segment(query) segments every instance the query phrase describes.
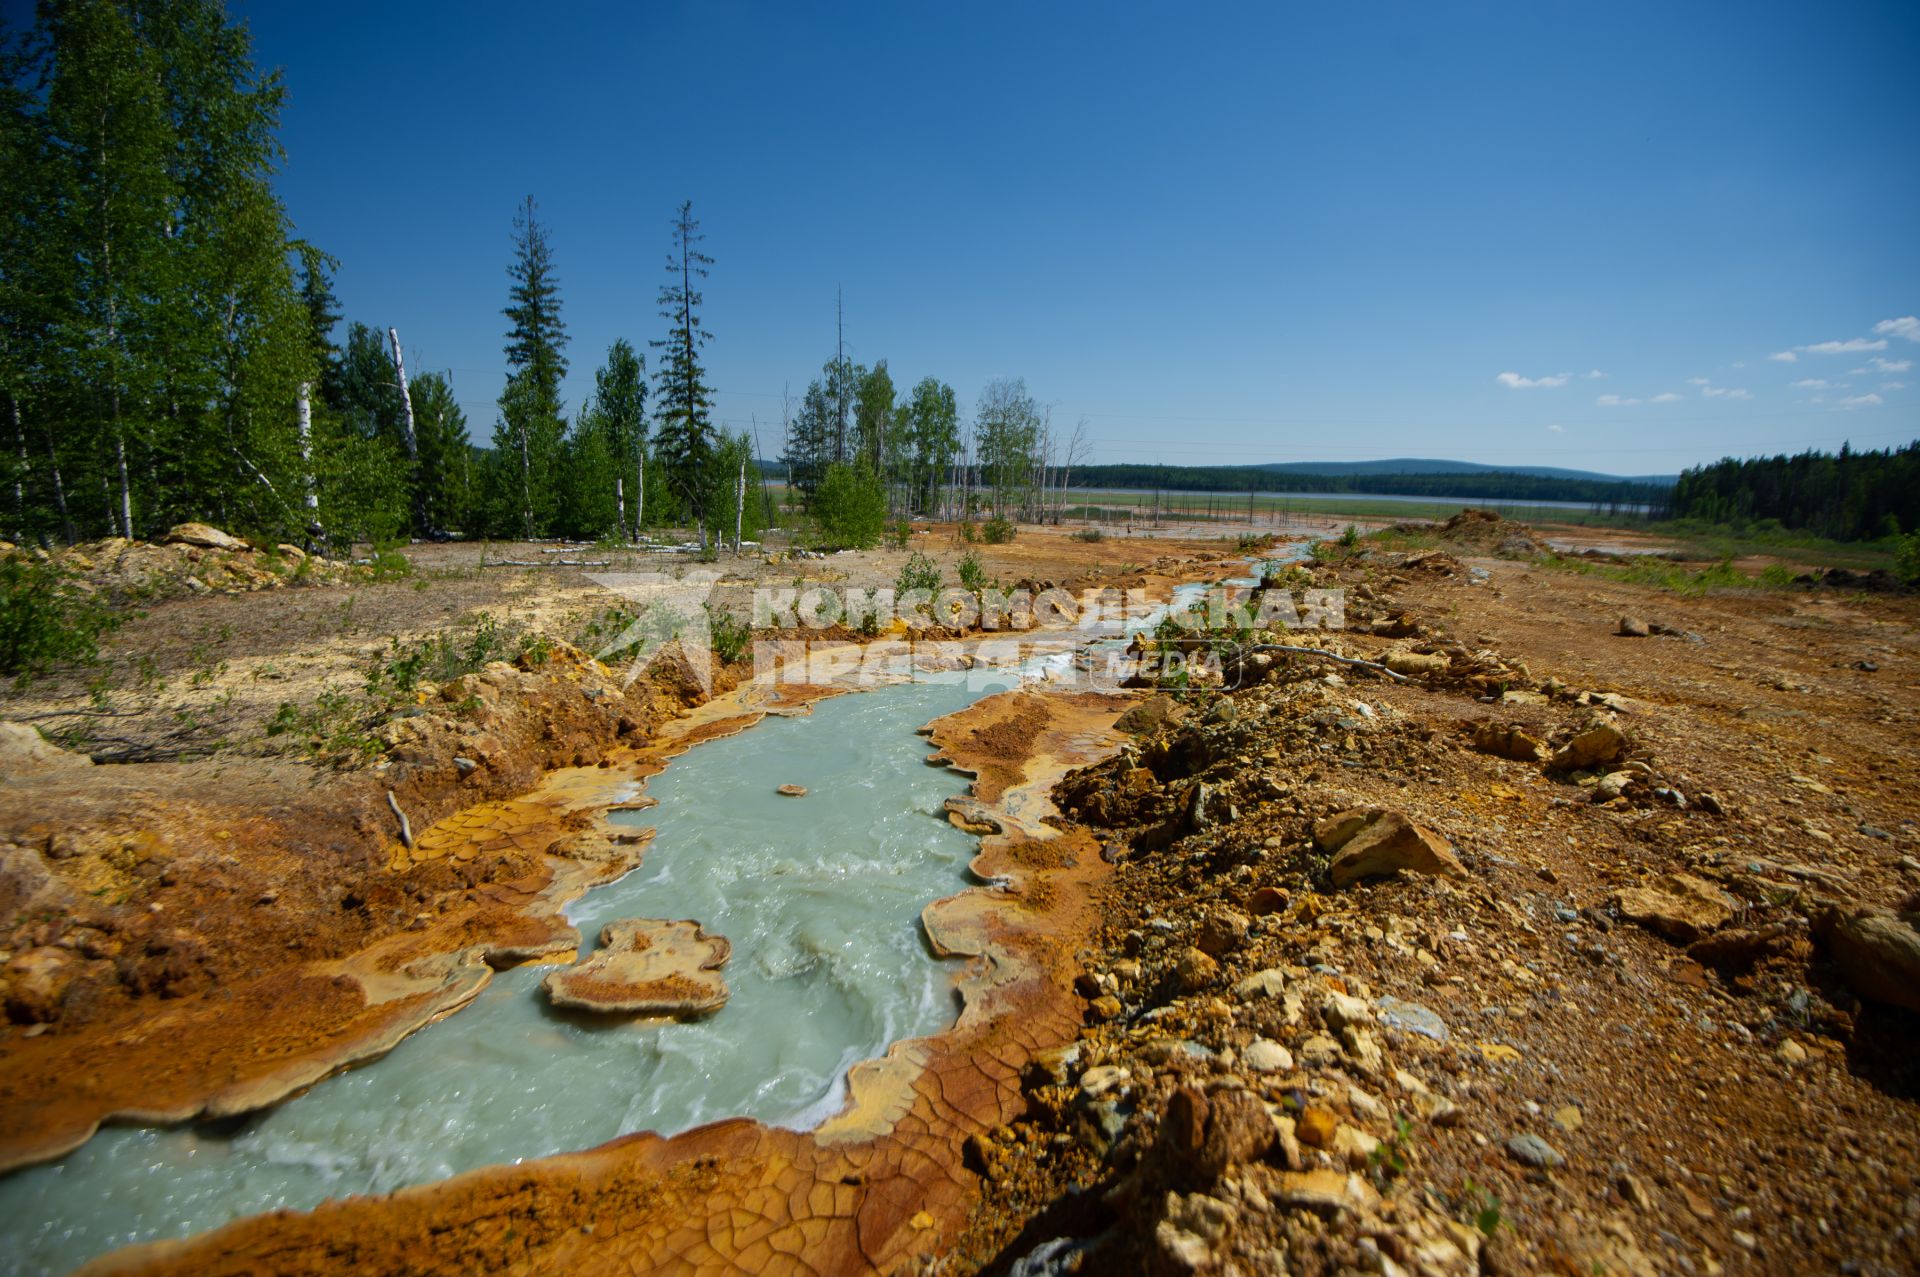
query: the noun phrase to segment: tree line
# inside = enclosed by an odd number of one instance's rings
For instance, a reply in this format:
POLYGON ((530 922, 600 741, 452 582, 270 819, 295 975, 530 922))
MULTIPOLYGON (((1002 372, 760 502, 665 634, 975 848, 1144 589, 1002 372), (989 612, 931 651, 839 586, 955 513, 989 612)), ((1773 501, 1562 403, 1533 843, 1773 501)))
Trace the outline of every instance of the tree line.
POLYGON ((252 65, 249 37, 216 0, 67 0, 40 5, 31 24, 0 46, 0 405, 4 404, 9 531, 20 542, 151 536, 182 520, 206 520, 262 538, 334 544, 414 536, 634 536, 643 527, 694 527, 704 539, 751 532, 763 523, 763 505, 745 490, 751 441, 719 429, 704 364, 701 285, 712 263, 688 203, 674 215, 651 378, 646 356, 625 338, 611 343, 587 401, 569 418, 561 393, 568 342, 552 240, 530 196, 513 219, 504 354, 509 369, 488 449, 474 446, 448 372, 407 370, 398 331, 353 321, 340 342, 335 258, 298 236, 271 183, 283 158, 277 135, 284 85, 252 65))
MULTIPOLYGON (((995 378, 983 388, 970 418, 962 415, 954 388, 934 376, 923 377, 908 393, 897 391, 885 359, 868 368, 836 354, 808 386, 796 412, 789 410, 780 469, 788 484, 830 535, 851 524, 877 533, 880 519, 925 516, 968 521, 980 516, 1001 520, 1057 517, 1076 467, 1083 464, 1090 447, 1084 420, 1067 433, 1055 430, 1050 409, 1036 401, 1022 378, 995 378)), ((858 544, 865 536, 840 537, 858 544)))
POLYGON ((1729 459, 1683 471, 1672 492, 1672 515, 1721 523, 1776 521, 1782 526, 1840 540, 1878 539, 1920 529, 1920 440, 1897 449, 1857 452, 1844 444, 1837 454, 1809 450, 1793 456, 1729 459))
POLYGON ((1500 472, 1325 475, 1273 470, 1259 466, 1196 466, 1120 463, 1078 466, 1074 482, 1088 488, 1236 493, 1267 492, 1382 494, 1488 501, 1564 501, 1628 509, 1664 510, 1669 489, 1662 485, 1500 472))

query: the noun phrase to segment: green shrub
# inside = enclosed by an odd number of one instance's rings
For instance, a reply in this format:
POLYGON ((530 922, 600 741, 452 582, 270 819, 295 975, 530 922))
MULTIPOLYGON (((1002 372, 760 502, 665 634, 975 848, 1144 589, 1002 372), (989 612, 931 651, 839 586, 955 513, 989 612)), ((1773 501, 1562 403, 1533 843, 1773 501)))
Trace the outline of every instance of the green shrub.
POLYGON ((50 564, 10 559, 0 563, 0 674, 14 676, 18 687, 57 664, 87 664, 98 660, 98 639, 119 626, 125 618, 76 586, 71 575, 50 564))
POLYGON ((922 590, 935 595, 941 587, 941 577, 937 565, 925 555, 919 552, 915 552, 909 556, 896 581, 896 595, 903 595, 914 590, 922 590))
POLYGON ((1077 541, 1093 543, 1102 541, 1105 537, 1101 528, 1089 526, 1076 531, 1070 535, 1077 541))
POLYGON ((373 557, 368 569, 373 580, 382 581, 401 579, 412 575, 413 567, 409 559, 398 550, 398 543, 376 544, 373 557))
POLYGON ((822 549, 865 549, 878 545, 886 520, 886 499, 879 479, 868 468, 836 464, 829 467, 813 497, 812 509, 822 549))
POLYGON ((996 516, 983 523, 981 530, 982 539, 988 544, 1003 544, 1011 542, 1015 539, 1016 527, 1011 521, 1002 516, 996 516))
POLYGON ((1920 585, 1920 530, 1903 536, 1895 551, 1895 573, 1903 581, 1909 584, 1920 585))
POLYGON ((912 534, 911 524, 904 520, 897 520, 887 524, 885 534, 887 543, 894 549, 904 549, 909 545, 912 534))
POLYGON ((957 569, 958 579, 962 588, 977 595, 985 589, 987 581, 984 565, 976 552, 969 550, 960 559, 957 569))
POLYGON ((958 530, 960 537, 965 543, 972 544, 978 541, 979 537, 978 530, 970 518, 962 521, 958 526, 958 530))
POLYGON ((1340 544, 1344 547, 1350 549, 1357 546, 1360 534, 1356 525, 1350 523, 1345 528, 1340 539, 1340 544))
POLYGON ((724 664, 731 664, 741 659, 747 652, 752 636, 752 626, 726 610, 707 602, 705 606, 709 619, 709 630, 712 649, 724 664))

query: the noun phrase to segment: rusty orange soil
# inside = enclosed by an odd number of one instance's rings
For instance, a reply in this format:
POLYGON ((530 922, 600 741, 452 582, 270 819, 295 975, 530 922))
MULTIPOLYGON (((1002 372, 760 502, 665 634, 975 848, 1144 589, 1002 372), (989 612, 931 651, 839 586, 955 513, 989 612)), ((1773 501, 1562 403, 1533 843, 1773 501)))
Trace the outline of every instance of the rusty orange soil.
POLYGON ((315 781, 308 769, 270 763, 71 767, 10 779, 0 817, 10 843, 0 892, 46 918, 25 930, 29 954, 51 954, 62 980, 57 1004, 23 1005, 36 990, 18 977, 8 985, 9 1013, 40 1020, 34 1031, 0 1034, 0 1170, 53 1159, 84 1143, 104 1121, 169 1122, 234 1115, 274 1104, 340 1069, 379 1057, 411 1032, 465 1005, 486 986, 494 969, 527 960, 572 961, 581 937, 560 915, 566 902, 637 865, 648 834, 603 824, 605 811, 639 801, 642 782, 693 743, 743 729, 769 712, 796 712, 826 689, 745 687, 694 708, 661 703, 647 688, 614 698, 604 667, 564 652, 536 674, 508 671, 522 696, 489 723, 499 729, 491 743, 424 741, 421 746, 497 753, 497 788, 516 789, 530 738, 553 761, 593 762, 548 770, 527 793, 465 805, 421 829, 411 850, 396 841, 381 782, 392 784, 417 815, 487 793, 490 785, 436 788, 397 766, 381 777, 348 774, 315 781), (608 707, 590 719, 566 714, 584 684, 608 707), (657 725, 645 745, 621 744, 644 735, 632 714, 657 725))
POLYGON ((589 1151, 480 1171, 384 1197, 347 1199, 307 1212, 249 1218, 195 1238, 151 1244, 110 1255, 88 1269, 100 1273, 458 1273, 502 1269, 523 1272, 853 1273, 904 1269, 958 1233, 973 1198, 974 1174, 963 1167, 966 1138, 1008 1121, 1020 1106, 1019 1072, 1037 1051, 1073 1039, 1082 1019, 1069 985, 1074 951, 1095 925, 1091 892, 1107 870, 1085 832, 1054 829, 1049 791, 1061 775, 1118 748, 1112 722, 1128 702, 1094 693, 1002 693, 932 725, 928 735, 950 765, 986 778, 977 797, 1001 833, 985 838, 974 871, 1000 885, 971 889, 927 907, 924 923, 937 952, 967 959, 959 1023, 946 1034, 896 1044, 884 1058, 854 1068, 847 1109, 812 1132, 783 1131, 745 1120, 724 1121, 668 1139, 640 1133, 589 1151), (1037 842, 1061 844, 1045 858, 1015 853, 1037 842))

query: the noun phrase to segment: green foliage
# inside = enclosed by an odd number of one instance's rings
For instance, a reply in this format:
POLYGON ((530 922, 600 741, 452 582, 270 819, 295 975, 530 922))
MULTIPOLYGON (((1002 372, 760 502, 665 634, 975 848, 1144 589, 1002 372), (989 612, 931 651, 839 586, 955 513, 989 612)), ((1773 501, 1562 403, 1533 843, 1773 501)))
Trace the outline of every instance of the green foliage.
POLYGON ((1600 562, 1577 558, 1554 557, 1546 561, 1552 566, 1585 575, 1597 575, 1632 584, 1688 595, 1701 595, 1717 589, 1751 589, 1771 582, 1751 576, 1734 567, 1730 558, 1700 569, 1659 556, 1643 555, 1623 564, 1600 562))
POLYGON ((724 664, 732 664, 746 655, 752 636, 752 625, 722 608, 709 603, 704 605, 709 619, 709 632, 712 649, 724 664))
POLYGON ((871 548, 879 542, 886 518, 885 495, 877 477, 867 467, 836 464, 828 467, 814 498, 812 509, 822 548, 871 548))
POLYGON ((929 594, 937 594, 941 586, 941 576, 937 565, 925 555, 916 551, 910 555, 896 579, 896 595, 903 595, 915 590, 924 591, 929 594))
POLYGON ((1071 536, 1073 540, 1089 543, 1098 543, 1104 539, 1104 531, 1098 527, 1090 526, 1075 531, 1071 536))
POLYGON ((1895 450, 1856 452, 1844 444, 1838 454, 1809 451, 1790 457, 1727 459, 1682 473, 1671 494, 1671 512, 1675 517, 1700 519, 1721 524, 1759 520, 1775 521, 1775 527, 1807 530, 1842 541, 1880 538, 1903 527, 1920 527, 1920 441, 1895 450))
POLYGON ((1405 1174, 1409 1168, 1413 1149, 1413 1126, 1405 1114, 1397 1114, 1393 1130, 1387 1139, 1380 1142, 1368 1153, 1367 1159, 1370 1173, 1377 1183, 1384 1188, 1392 1181, 1405 1174))
POLYGON ((1467 1178, 1454 1200, 1455 1209, 1485 1237, 1492 1238, 1504 1222, 1499 1197, 1467 1178))
POLYGON ((985 521, 980 530, 982 540, 988 544, 1004 544, 1014 541, 1016 534, 1016 528, 1012 521, 999 514, 985 521))
POLYGON ((0 561, 0 674, 14 676, 18 687, 58 664, 91 664, 98 659, 98 639, 119 626, 125 618, 74 586, 70 576, 51 565, 10 558, 0 561))
POLYGON ((1905 534, 1898 543, 1895 553, 1894 573, 1904 582, 1914 585, 1920 585, 1920 531, 1905 534))
POLYGON ((19 424, 19 451, 35 457, 22 479, 21 532, 30 537, 150 534, 184 518, 210 519, 282 540, 302 534, 302 475, 294 429, 297 386, 321 378, 316 329, 334 319, 323 254, 301 251, 307 294, 295 285, 292 228, 272 188, 280 153, 275 135, 284 92, 277 76, 254 70, 248 34, 213 0, 133 5, 94 1, 38 6, 0 59, 0 334, 0 395, 19 424))
POLYGON ((1359 530, 1356 525, 1349 523, 1342 532, 1340 539, 1340 543, 1343 548, 1350 550, 1358 546, 1360 538, 1359 530))
POLYGON ((374 581, 381 582, 405 578, 413 574, 412 562, 400 551, 395 543, 375 544, 374 553, 368 571, 374 581))
POLYGON ((894 549, 905 549, 911 543, 912 525, 904 520, 896 520, 888 523, 885 529, 885 538, 887 545, 894 549))
POLYGON ((264 729, 268 738, 291 736, 290 746, 299 751, 343 763, 370 760, 382 751, 381 741, 373 734, 369 704, 364 698, 356 698, 337 688, 328 687, 322 690, 311 705, 301 706, 291 702, 282 702, 264 729))
POLYGON ((659 315, 668 322, 668 336, 650 344, 663 352, 654 373, 657 428, 653 450, 676 501, 684 504, 696 524, 706 527, 713 477, 709 472, 715 444, 711 415, 712 397, 699 351, 713 336, 702 328, 699 311, 704 299, 695 283, 706 278, 714 260, 696 247, 703 239, 688 200, 678 210, 673 223, 674 251, 667 264, 668 282, 659 290, 659 315))
POLYGON ((1034 459, 1046 418, 1021 378, 1001 378, 990 381, 982 391, 975 412, 975 432, 982 479, 991 495, 993 513, 998 518, 1026 503, 1032 495, 1036 466, 1034 459))
POLYGON ((983 562, 976 552, 970 550, 961 557, 957 567, 957 575, 962 588, 977 595, 987 587, 987 577, 983 562))

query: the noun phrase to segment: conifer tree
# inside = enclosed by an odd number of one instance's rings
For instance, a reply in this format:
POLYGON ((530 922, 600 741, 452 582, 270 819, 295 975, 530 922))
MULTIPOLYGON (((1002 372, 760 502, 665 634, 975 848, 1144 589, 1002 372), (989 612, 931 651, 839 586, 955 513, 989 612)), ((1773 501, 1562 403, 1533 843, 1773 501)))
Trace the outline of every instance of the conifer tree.
POLYGON ((659 313, 669 324, 667 336, 649 343, 663 352, 655 371, 656 437, 653 451, 677 503, 700 530, 704 541, 708 529, 710 482, 716 439, 711 417, 712 393, 700 362, 700 350, 713 336, 702 328, 699 311, 704 299, 696 284, 707 277, 714 259, 696 248, 703 239, 689 201, 682 204, 673 222, 674 248, 667 261, 668 282, 659 290, 659 313))
POLYGON ((568 339, 560 315, 560 299, 550 243, 530 194, 514 220, 514 256, 508 270, 512 284, 505 314, 511 322, 504 353, 513 371, 500 399, 500 416, 495 433, 495 448, 506 464, 489 470, 493 488, 489 501, 497 530, 532 537, 551 532, 558 510, 557 500, 565 429, 559 388, 568 366, 563 352, 568 339))

